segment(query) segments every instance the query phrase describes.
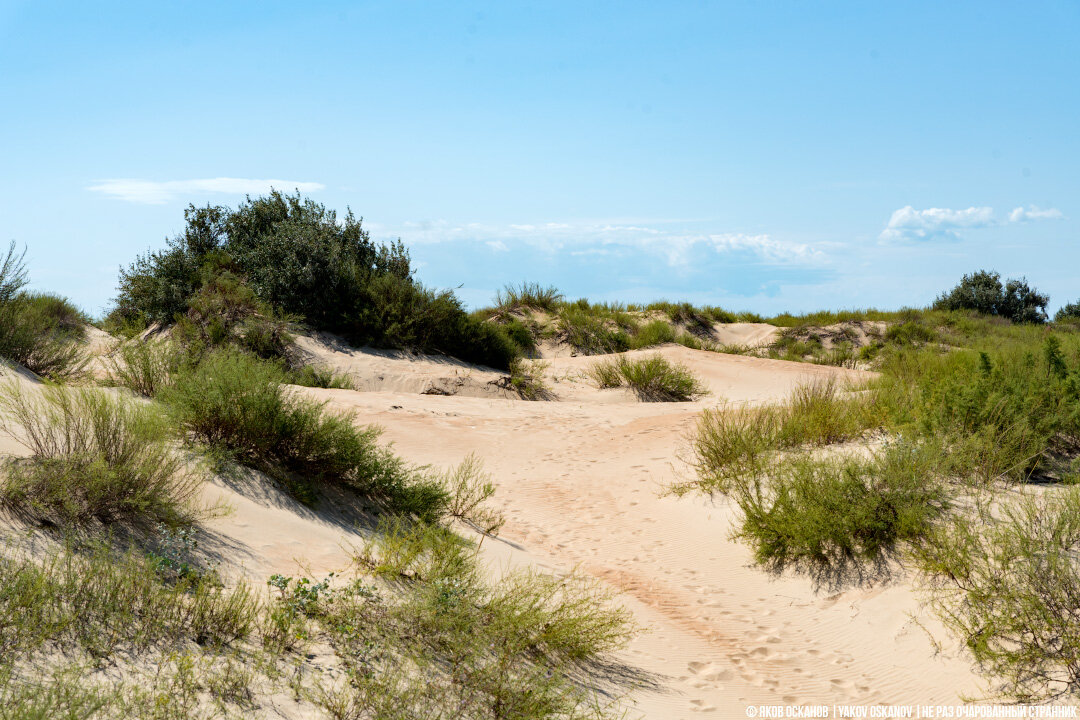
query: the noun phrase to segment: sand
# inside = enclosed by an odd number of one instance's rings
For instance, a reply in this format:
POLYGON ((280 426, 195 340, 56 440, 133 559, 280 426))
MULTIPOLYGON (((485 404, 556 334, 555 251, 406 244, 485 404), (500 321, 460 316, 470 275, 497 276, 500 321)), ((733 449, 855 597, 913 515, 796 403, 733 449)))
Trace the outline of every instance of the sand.
MULTIPOLYGON (((730 539, 735 513, 726 501, 698 496, 673 497, 663 492, 670 483, 691 476, 680 456, 700 410, 728 403, 762 404, 782 400, 798 384, 824 377, 857 383, 869 376, 861 371, 698 351, 675 345, 631 354, 660 353, 687 366, 708 384, 711 394, 693 403, 643 403, 627 390, 597 390, 585 377, 595 358, 563 356, 550 359, 546 373, 558 401, 527 403, 495 384, 502 374, 443 359, 350 349, 326 337, 304 337, 299 344, 310 360, 350 375, 361 390, 295 389, 355 414, 359 422, 380 425, 399 453, 412 462, 447 467, 476 452, 498 485, 494 504, 508 517, 499 539, 485 539, 481 550, 493 574, 526 566, 559 573, 579 569, 615 592, 644 630, 619 657, 648 683, 630 695, 632 718, 745 717, 746 704, 953 704, 982 692, 977 676, 954 642, 921 607, 908 579, 901 577, 883 585, 822 593, 804 576, 773 577, 753 565, 748 548, 730 539)), ((350 549, 364 538, 347 520, 313 512, 251 476, 208 483, 205 501, 228 506, 229 512, 206 523, 207 547, 222 560, 222 569, 261 582, 272 573, 323 575, 349 567, 350 549)), ((9 441, 0 440, 0 452, 13 451, 9 441)))

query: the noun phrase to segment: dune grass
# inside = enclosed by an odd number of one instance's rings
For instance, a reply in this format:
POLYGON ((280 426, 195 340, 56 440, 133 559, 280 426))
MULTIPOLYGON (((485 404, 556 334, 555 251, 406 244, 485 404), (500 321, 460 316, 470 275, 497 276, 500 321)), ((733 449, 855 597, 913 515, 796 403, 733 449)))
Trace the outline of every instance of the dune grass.
POLYGON ((555 312, 563 298, 562 293, 552 286, 544 286, 539 283, 531 282, 524 282, 517 285, 507 285, 495 295, 495 305, 497 309, 506 312, 527 308, 549 312, 555 312))
POLYGON ((634 391, 642 400, 652 402, 678 402, 691 401, 708 394, 707 386, 683 365, 669 361, 660 354, 633 359, 621 355, 615 359, 597 362, 589 369, 589 374, 601 389, 625 386, 634 391))
POLYGON ((446 492, 438 483, 412 468, 377 442, 379 431, 372 427, 358 429, 351 414, 328 412, 324 404, 287 391, 282 384, 287 375, 278 365, 264 362, 243 353, 226 349, 210 353, 196 366, 179 370, 171 387, 161 395, 184 431, 205 444, 231 452, 239 461, 266 472, 308 500, 320 484, 336 484, 368 495, 393 509, 433 520, 444 511, 447 500, 446 492))
POLYGON ((353 717, 364 707, 374 716, 439 717, 450 707, 467 718, 570 718, 596 706, 596 695, 575 678, 590 675, 589 665, 622 646, 634 632, 627 612, 612 605, 610 596, 579 576, 558 577, 533 573, 514 573, 494 583, 484 579, 469 545, 441 528, 397 524, 384 526, 374 542, 362 551, 357 561, 381 579, 377 584, 358 583, 328 595, 318 604, 304 610, 330 632, 331 641, 341 656, 354 658, 358 671, 350 675, 349 687, 324 698, 334 716, 353 717))
POLYGON ((31 457, 6 460, 0 479, 0 503, 38 521, 47 521, 64 526, 89 522, 145 524, 160 522, 172 525, 191 524, 197 515, 193 501, 199 484, 170 445, 171 429, 161 416, 152 409, 102 390, 46 386, 36 392, 12 382, 0 388, 0 427, 31 449, 31 457))
POLYGON ((551 364, 539 361, 515 360, 510 366, 509 385, 522 399, 531 401, 550 400, 554 395, 544 379, 544 375, 551 364))

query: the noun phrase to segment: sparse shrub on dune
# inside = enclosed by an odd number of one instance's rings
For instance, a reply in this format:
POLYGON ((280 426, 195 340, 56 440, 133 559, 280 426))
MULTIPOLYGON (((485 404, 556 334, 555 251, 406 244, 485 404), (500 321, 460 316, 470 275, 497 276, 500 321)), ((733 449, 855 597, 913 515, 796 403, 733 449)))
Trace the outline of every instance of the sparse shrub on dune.
POLYGON ((889 562, 905 544, 920 542, 947 508, 946 493, 934 476, 925 474, 927 459, 920 457, 921 449, 901 446, 887 451, 874 460, 796 458, 771 463, 762 473, 731 478, 727 490, 739 507, 743 517, 736 535, 751 545, 758 563, 776 572, 793 567, 807 572, 823 585, 832 586, 889 574, 889 562))
POLYGON ((518 285, 507 285, 496 294, 495 301, 496 308, 504 313, 519 309, 532 309, 555 313, 564 296, 553 286, 544 286, 539 283, 531 282, 524 282, 518 285))
POLYGON ((171 342, 164 340, 132 340, 122 343, 105 361, 108 372, 109 381, 116 385, 129 388, 134 392, 145 397, 151 398, 171 383, 172 376, 183 361, 181 351, 171 342))
POLYGON ((496 534, 506 520, 501 514, 489 508, 484 504, 495 494, 495 486, 489 474, 484 472, 482 464, 477 455, 471 453, 458 465, 443 476, 442 481, 449 494, 447 513, 473 525, 477 529, 486 534, 496 534))
POLYGON ((639 349, 677 341, 677 335, 671 324, 662 320, 655 320, 644 325, 630 337, 630 349, 639 349))
POLYGON ((1080 491, 1074 487, 1052 494, 1004 499, 995 503, 983 497, 972 513, 957 514, 950 522, 942 525, 915 552, 916 563, 932 586, 927 599, 989 678, 996 692, 1022 702, 1047 702, 1075 697, 1080 683, 1080 564, 1080 491))
POLYGON ((601 389, 624 385, 632 390, 643 400, 676 402, 693 400, 708 394, 707 387, 686 367, 678 363, 673 363, 658 354, 632 360, 623 354, 616 359, 595 363, 590 369, 589 374, 598 384, 601 389))
POLYGON ((49 294, 25 292, 23 289, 29 281, 24 262, 25 252, 17 253, 13 241, 8 250, 0 259, 0 358, 20 364, 38 374, 60 381, 77 378, 82 375, 88 359, 79 343, 85 335, 85 315, 64 298, 49 294))
POLYGON ((173 410, 182 428, 200 441, 233 452, 240 461, 267 472, 303 495, 307 483, 339 484, 383 501, 392 509, 435 520, 444 510, 447 501, 446 492, 438 482, 411 468, 376 441, 380 432, 375 428, 357 429, 352 415, 328 412, 322 403, 287 392, 282 383, 286 378, 284 369, 234 350, 218 350, 207 355, 199 365, 179 370, 172 385, 161 396, 173 410))
POLYGON ((690 439, 690 464, 694 467, 697 479, 673 488, 680 493, 696 488, 710 492, 725 492, 733 479, 746 475, 763 473, 779 451, 820 446, 855 439, 885 421, 885 410, 872 391, 843 392, 834 378, 797 386, 785 402, 778 405, 755 407, 722 407, 704 410, 690 439))
POLYGON ((0 427, 31 449, 31 457, 6 460, 0 479, 0 501, 17 512, 35 519, 64 524, 79 524, 94 520, 111 523, 184 525, 192 522, 197 516, 194 502, 199 480, 185 468, 182 460, 169 445, 170 428, 152 408, 98 389, 47 386, 31 391, 13 383, 0 387, 0 427))
POLYGON ((544 374, 551 364, 538 361, 519 360, 514 361, 510 366, 509 385, 523 399, 532 401, 547 400, 553 399, 554 395, 544 380, 544 374))
POLYGON ((286 377, 289 383, 306 387, 311 387, 327 389, 356 389, 356 385, 351 376, 336 372, 331 368, 320 367, 309 365, 305 365, 299 369, 290 371, 286 377))
POLYGON ((589 355, 606 354, 628 350, 630 346, 630 339, 625 331, 610 327, 608 322, 584 309, 574 306, 566 306, 560 312, 557 323, 559 331, 566 343, 582 354, 589 355))
POLYGON ((616 712, 577 679, 590 674, 590 666, 624 645, 635 632, 628 613, 612 604, 612 597, 581 575, 559 577, 532 572, 513 573, 495 582, 486 579, 477 564, 473 548, 442 528, 391 523, 382 525, 374 540, 357 558, 360 564, 392 584, 385 586, 357 584, 335 594, 318 608, 332 644, 344 656, 361 658, 369 672, 351 674, 348 686, 322 700, 348 718, 363 708, 377 716, 416 718, 444 716, 449 708, 467 718, 570 718, 583 716, 610 717, 616 712), (379 652, 380 648, 393 648, 398 652, 379 652), (365 633, 348 631, 359 626, 365 633))

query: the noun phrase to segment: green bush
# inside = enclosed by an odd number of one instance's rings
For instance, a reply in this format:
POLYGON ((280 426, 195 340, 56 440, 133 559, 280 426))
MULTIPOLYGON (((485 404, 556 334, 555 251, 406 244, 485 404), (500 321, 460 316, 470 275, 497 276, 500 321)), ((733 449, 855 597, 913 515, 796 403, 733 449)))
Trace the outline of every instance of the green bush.
POLYGON ((656 320, 646 324, 630 337, 630 349, 639 349, 677 341, 676 333, 670 324, 662 320, 656 320))
POLYGON ((778 452, 803 447, 816 447, 851 440, 884 423, 886 411, 873 391, 842 393, 834 379, 797 386, 784 404, 758 407, 723 407, 704 410, 690 439, 689 463, 696 469, 697 479, 674 489, 680 492, 695 488, 711 492, 727 492, 733 482, 741 477, 764 473, 778 452))
POLYGON ((917 542, 924 537, 947 506, 943 490, 921 471, 927 466, 918 449, 900 446, 869 462, 854 460, 816 460, 804 458, 772 464, 765 474, 737 479, 730 490, 744 517, 736 535, 750 544, 759 563, 777 572, 792 566, 806 571, 834 586, 850 579, 849 574, 865 577, 867 567, 878 573, 887 572, 886 564, 900 543, 917 542))
POLYGON ((218 350, 207 355, 199 365, 181 369, 161 396, 171 407, 182 427, 200 441, 233 452, 238 459, 270 474, 298 492, 304 493, 307 482, 337 484, 369 495, 396 509, 433 520, 445 510, 447 492, 434 480, 423 476, 376 442, 380 431, 372 427, 357 429, 352 415, 326 412, 324 404, 287 392, 282 384, 287 376, 282 368, 233 350, 218 350))
POLYGON ((171 383, 173 373, 178 369, 183 359, 181 353, 172 343, 162 340, 151 340, 141 341, 133 340, 121 344, 106 361, 110 382, 122 387, 126 387, 143 397, 154 397, 160 391, 171 383))
POLYGON ((606 354, 624 351, 630 349, 630 340, 627 334, 619 329, 612 329, 605 320, 576 305, 572 305, 563 308, 560 312, 558 323, 559 330, 566 342, 577 351, 587 355, 606 354))
POLYGON ((1008 501, 998 508, 985 501, 939 528, 916 554, 918 564, 932 583, 931 602, 948 627, 957 634, 980 668, 989 675, 999 693, 1022 702, 1045 702, 1074 697, 1080 682, 1080 617, 1075 610, 1080 606, 1080 492, 1075 487, 1053 494, 1008 501))
POLYGON ((516 391, 522 399, 533 401, 552 399, 554 396, 544 379, 544 373, 551 364, 535 361, 514 360, 511 364, 509 380, 510 387, 516 391))
POLYGON ((986 315, 999 316, 1018 323, 1044 323, 1047 318, 1045 310, 1049 300, 1049 296, 1038 293, 1036 289, 1029 286, 1025 279, 1009 279, 1003 287, 998 272, 979 271, 968 275, 964 275, 960 283, 950 291, 939 296, 933 305, 936 310, 973 310, 986 315))
POLYGON ((685 367, 677 363, 672 363, 657 354, 648 357, 633 359, 622 356, 615 360, 604 361, 594 364, 589 372, 601 389, 624 385, 630 388, 642 399, 648 401, 691 401, 709 393, 706 386, 685 367))
POLYGON ((0 358, 20 364, 38 374, 58 380, 72 379, 82 374, 87 362, 85 354, 77 342, 84 338, 86 317, 65 299, 55 295, 23 292, 28 279, 24 261, 25 253, 17 254, 13 242, 0 262, 0 358))
POLYGON ((456 715, 473 718, 533 718, 612 717, 613 708, 604 708, 588 682, 581 682, 609 663, 608 653, 623 646, 635 631, 626 610, 612 606, 610 596, 582 576, 557 577, 535 573, 513 573, 492 584, 477 565, 474 547, 442 528, 395 523, 384 525, 358 559, 362 567, 389 581, 383 586, 358 582, 330 594, 316 607, 315 619, 325 628, 337 653, 355 659, 364 671, 350 674, 348 685, 323 701, 343 717, 357 717, 362 711, 378 717, 423 718, 456 715))
POLYGON ((1054 318, 1055 322, 1073 322, 1080 321, 1080 302, 1073 302, 1062 306, 1055 314, 1054 318))
POLYGON ((331 368, 321 368, 310 365, 306 365, 297 370, 293 370, 288 373, 287 379, 289 383, 306 387, 313 387, 325 389, 357 389, 350 375, 337 373, 331 368))
POLYGON ((353 343, 445 353, 465 360, 506 369, 518 350, 500 327, 469 316, 452 293, 430 291, 414 280, 408 253, 399 242, 378 247, 350 212, 341 221, 321 204, 276 192, 244 203, 234 210, 222 207, 190 208, 185 212, 186 229, 163 250, 141 256, 120 274, 119 292, 108 322, 115 327, 171 322, 187 314, 208 340, 232 339, 238 333, 242 345, 263 357, 279 356, 286 339, 283 322, 298 317, 315 329, 337 331, 353 343), (248 308, 243 320, 229 314, 229 308, 248 308))
POLYGON ((59 523, 84 523, 92 519, 107 523, 120 522, 145 525, 161 522, 170 525, 190 524, 196 517, 194 503, 199 481, 183 468, 183 462, 168 444, 169 428, 152 409, 99 390, 46 386, 36 393, 12 382, 0 389, 0 427, 31 449, 32 457, 6 461, 0 483, 0 502, 31 518, 59 523))

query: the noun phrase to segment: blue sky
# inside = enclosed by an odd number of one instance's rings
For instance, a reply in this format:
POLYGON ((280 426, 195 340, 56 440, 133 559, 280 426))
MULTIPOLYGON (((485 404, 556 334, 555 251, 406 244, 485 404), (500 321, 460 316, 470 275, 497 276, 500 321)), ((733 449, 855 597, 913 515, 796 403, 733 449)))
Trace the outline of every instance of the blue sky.
POLYGON ((502 284, 527 280, 558 285, 569 297, 615 300, 683 299, 763 312, 926 304, 965 273, 982 267, 1026 278, 1052 296, 1051 308, 1080 297, 1080 81, 1080 3, 571 2, 41 3, 0 1, 0 240, 26 244, 34 286, 63 293, 94 314, 107 308, 119 267, 180 230, 186 204, 236 204, 247 193, 297 188, 333 208, 352 207, 377 239, 401 238, 410 248, 422 282, 455 290, 471 306, 485 304, 502 284))

